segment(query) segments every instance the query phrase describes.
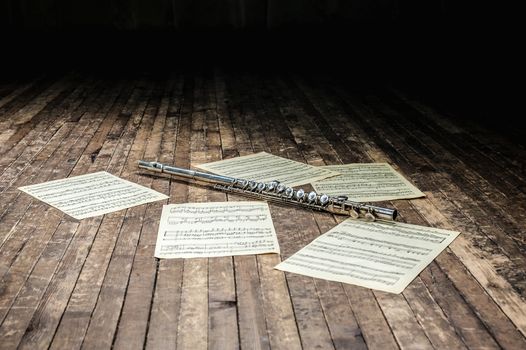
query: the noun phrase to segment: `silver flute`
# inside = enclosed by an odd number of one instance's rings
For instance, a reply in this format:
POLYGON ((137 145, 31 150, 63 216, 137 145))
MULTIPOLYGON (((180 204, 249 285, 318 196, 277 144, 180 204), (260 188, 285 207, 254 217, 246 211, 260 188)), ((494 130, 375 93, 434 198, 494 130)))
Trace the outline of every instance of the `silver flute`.
POLYGON ((325 194, 319 194, 314 191, 307 193, 302 189, 295 189, 277 181, 273 181, 266 183, 252 180, 240 179, 207 173, 171 166, 156 162, 150 162, 139 160, 138 164, 139 168, 161 173, 165 173, 187 179, 190 179, 214 184, 213 188, 224 191, 273 202, 282 203, 299 206, 315 210, 350 216, 353 218, 361 218, 371 221, 378 219, 391 221, 396 219, 397 210, 351 201, 345 196, 332 197, 325 194))

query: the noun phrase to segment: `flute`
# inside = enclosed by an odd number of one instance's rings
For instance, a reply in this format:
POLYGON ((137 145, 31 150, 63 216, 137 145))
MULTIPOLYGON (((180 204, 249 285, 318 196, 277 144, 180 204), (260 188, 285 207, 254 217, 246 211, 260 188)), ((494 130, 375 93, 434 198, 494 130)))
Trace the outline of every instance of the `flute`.
POLYGON ((139 168, 161 173, 165 173, 182 178, 205 182, 214 184, 213 188, 226 192, 238 194, 253 198, 303 207, 314 210, 349 216, 353 218, 361 218, 371 221, 378 219, 391 221, 396 219, 397 214, 397 210, 351 201, 345 196, 329 196, 325 194, 319 194, 314 191, 307 193, 302 189, 295 189, 277 181, 277 180, 266 183, 201 172, 167 165, 157 162, 150 162, 139 160, 138 164, 139 168))

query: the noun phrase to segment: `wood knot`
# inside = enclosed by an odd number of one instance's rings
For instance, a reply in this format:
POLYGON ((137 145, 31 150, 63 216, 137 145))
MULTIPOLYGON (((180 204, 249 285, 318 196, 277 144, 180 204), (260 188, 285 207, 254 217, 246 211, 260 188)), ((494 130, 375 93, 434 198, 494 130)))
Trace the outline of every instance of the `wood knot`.
POLYGON ((237 303, 237 301, 235 300, 222 300, 220 301, 210 301, 209 306, 210 308, 219 309, 225 309, 229 308, 236 307, 237 303))

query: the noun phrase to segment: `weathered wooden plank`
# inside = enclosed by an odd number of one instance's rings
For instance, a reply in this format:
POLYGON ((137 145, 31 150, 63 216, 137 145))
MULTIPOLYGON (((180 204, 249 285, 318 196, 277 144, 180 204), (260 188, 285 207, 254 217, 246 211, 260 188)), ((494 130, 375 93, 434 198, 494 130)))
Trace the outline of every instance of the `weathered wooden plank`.
POLYGON ((7 118, 7 120, 0 121, 0 141, 4 142, 12 137, 17 131, 21 125, 29 121, 41 111, 50 103, 57 98, 60 98, 61 92, 71 86, 71 76, 67 76, 60 79, 45 90, 40 94, 31 99, 29 103, 25 105, 7 118))
POLYGON ((0 147, 0 152, 5 152, 12 149, 13 147, 17 145, 24 139, 26 139, 27 134, 33 130, 34 126, 39 124, 42 120, 51 119, 49 112, 54 110, 54 115, 56 116, 60 115, 60 107, 73 108, 73 110, 76 106, 69 107, 68 99, 71 104, 71 95, 78 95, 79 88, 78 85, 83 86, 82 82, 75 84, 69 85, 50 101, 30 119, 19 124, 9 138, 3 141, 0 147))
POLYGON ((417 278, 405 289, 403 294, 406 298, 419 323, 422 324, 427 336, 435 348, 439 349, 443 348, 454 349, 466 349, 466 346, 458 336, 443 311, 433 298, 426 286, 419 277, 417 278))
MULTIPOLYGON (((158 201, 147 206, 144 218, 141 222, 141 231, 131 269, 131 273, 118 326, 113 345, 114 348, 143 348, 146 341, 146 336, 154 289, 157 266, 157 259, 153 257, 157 235, 158 223, 162 208, 166 201, 158 201)), ((173 80, 169 80, 159 105, 143 156, 144 159, 156 159, 159 155, 169 162, 173 160, 173 146, 166 155, 161 153, 161 148, 166 150, 165 141, 174 145, 175 135, 175 121, 168 118, 168 112, 173 86, 173 80)), ((165 193, 169 193, 169 182, 163 179, 156 179, 140 175, 137 182, 141 185, 158 189, 165 193)))
POLYGON ((48 109, 48 107, 39 114, 39 118, 33 118, 31 123, 24 124, 25 129, 22 138, 16 142, 15 146, 6 142, 6 151, 0 162, 0 191, 4 191, 8 189, 10 184, 17 178, 24 178, 23 172, 27 166, 32 166, 32 161, 38 153, 42 150, 57 131, 61 128, 71 115, 85 112, 88 108, 98 96, 95 83, 86 82, 80 85, 68 96, 63 100, 61 104, 48 109), (87 93, 90 98, 85 98, 87 93))
POLYGON ((512 142, 512 140, 496 133, 491 130, 468 118, 457 118, 453 115, 448 115, 437 111, 433 108, 422 103, 396 89, 389 89, 395 96, 411 106, 423 116, 437 125, 443 132, 447 132, 448 135, 461 137, 467 141, 473 148, 501 166, 504 171, 509 172, 524 182, 524 163, 520 161, 526 158, 526 151, 522 145, 512 142))
MULTIPOLYGON (((425 333, 425 330, 419 332, 419 324, 406 301, 401 297, 383 293, 374 293, 391 329, 400 347, 404 348, 416 346, 418 348, 429 348, 432 346, 425 333)), ((359 153, 358 149, 354 149, 355 153, 359 153)), ((308 129, 312 131, 314 129, 310 128, 308 129)))
MULTIPOLYGON (((181 296, 181 321, 178 325, 178 332, 177 347, 183 348, 204 349, 216 339, 209 339, 210 323, 213 316, 209 312, 218 311, 214 309, 214 300, 209 300, 209 292, 208 288, 209 278, 209 258, 204 258, 184 259, 183 282, 181 296)), ((206 93, 202 74, 198 74, 194 81, 193 109, 191 121, 190 150, 190 158, 191 164, 198 164, 206 162, 211 155, 209 151, 208 125, 207 116, 211 105, 206 93)), ((207 202, 210 190, 191 185, 188 190, 188 202, 207 202)))
MULTIPOLYGON (((38 175, 40 181, 45 181, 49 179, 55 179, 61 176, 67 176, 73 165, 66 160, 70 157, 82 153, 83 146, 93 131, 88 129, 98 121, 93 121, 85 120, 75 128, 72 126, 65 130, 73 130, 53 153, 54 157, 48 160, 45 171, 41 171, 38 175)), ((25 224, 16 227, 9 232, 10 237, 5 238, 1 249, 4 253, 5 261, 2 265, 2 275, 7 264, 11 261, 9 257, 18 252, 18 247, 29 239, 24 234, 27 230, 27 224, 34 225, 34 220, 25 220, 25 224), (16 234, 19 232, 23 234, 16 234)), ((40 215, 42 210, 47 210, 50 208, 45 204, 36 200, 30 207, 29 205, 30 210, 25 210, 32 201, 28 196, 21 196, 20 201, 12 204, 11 213, 17 215, 16 219, 27 217, 30 218, 36 218, 40 215), (17 214, 15 210, 21 210, 22 212, 17 214)), ((51 210, 50 214, 54 221, 60 218, 55 211, 51 210)), ((31 244, 39 242, 35 239, 32 239, 31 244)), ((46 231, 41 230, 42 233, 46 231)))
MULTIPOLYGON (((421 339, 422 344, 430 344, 422 332, 417 332, 418 328, 417 322, 413 315, 409 311, 409 306, 402 301, 402 303, 393 303, 389 296, 383 296, 390 302, 379 303, 388 320, 401 347, 411 346, 414 339, 421 339), (407 316, 405 323, 393 316, 398 315, 400 311, 404 312, 407 316)), ((313 121, 316 125, 321 125, 321 129, 323 133, 327 133, 336 144, 340 144, 341 137, 335 137, 334 132, 327 128, 327 124, 321 120, 319 113, 309 101, 304 101, 303 105, 306 110, 308 110, 310 115, 314 116, 313 121)), ((315 100, 311 102, 325 115, 331 116, 335 114, 342 115, 342 112, 335 111, 325 100, 322 102, 315 100)), ((356 146, 352 149, 351 162, 357 155, 359 160, 369 160, 360 155, 363 151, 366 155, 367 149, 364 151, 360 150, 361 147, 356 146)), ((362 137, 353 131, 352 138, 359 141, 362 137)), ((303 100, 306 96, 298 93, 298 99, 303 100)), ((374 346, 370 342, 380 337, 369 338, 369 345, 374 346)), ((341 155, 343 159, 348 159, 347 152, 341 155)), ((342 125, 347 118, 343 118, 337 125, 342 125)), ((337 147, 345 151, 345 144, 337 147)), ((348 130, 341 128, 336 129, 345 132, 348 130)), ((300 84, 305 91, 305 84, 300 84)), ((309 97, 315 96, 317 95, 311 93, 309 97)), ((310 126, 309 130, 314 129, 310 126)), ((383 321, 379 320, 380 325, 383 321)), ((294 87, 289 85, 291 89, 294 87)), ((348 129, 350 131, 356 129, 348 129)))
MULTIPOLYGON (((310 83, 297 76, 293 78, 295 85, 299 88, 296 90, 297 98, 301 101, 301 106, 309 116, 309 118, 323 136, 329 143, 340 159, 342 164, 366 162, 372 161, 366 152, 375 146, 368 140, 363 138, 358 130, 337 127, 342 123, 353 117, 340 108, 335 102, 320 95, 312 86, 316 82, 310 83)), ((328 164, 339 164, 336 159, 332 161, 328 161, 328 164)))
POLYGON ((483 347, 496 349, 500 347, 495 340, 488 334, 481 322, 463 302, 459 298, 451 284, 445 275, 436 264, 432 263, 428 268, 422 272, 421 277, 426 283, 437 301, 455 329, 465 343, 471 348, 474 344, 478 344, 483 347))
MULTIPOLYGON (((331 336, 332 341, 336 349, 367 349, 363 334, 357 321, 346 294, 344 287, 340 283, 318 279, 314 279, 315 288, 321 304, 331 336)), ((316 220, 319 226, 321 221, 326 221, 318 218, 316 220)), ((323 232, 329 231, 330 227, 325 230, 320 230, 323 232)))
MULTIPOLYGON (((0 218, 4 224, 0 228, 0 250, 3 250, 10 254, 8 249, 2 248, 10 237, 13 230, 32 202, 30 196, 21 196, 20 191, 15 187, 19 185, 26 184, 18 178, 13 185, 11 190, 2 194, 5 201, 0 202, 0 218)), ((37 161, 42 162, 44 166, 47 159, 53 154, 55 154, 56 149, 69 134, 73 128, 73 125, 69 124, 58 130, 47 147, 41 155, 41 157, 37 161)), ((45 181, 51 166, 47 166, 40 172, 39 177, 35 178, 35 183, 45 181)), ((37 173, 36 169, 31 171, 37 173)), ((50 159, 51 164, 52 159, 50 159)))
MULTIPOLYGON (((268 349, 270 345, 266 327, 264 306, 262 292, 260 286, 259 272, 256 258, 253 254, 249 256, 233 256, 233 261, 235 272, 235 294, 238 317, 237 321, 239 344, 240 348, 268 349)), ((235 124, 235 120, 240 116, 240 98, 227 82, 227 78, 223 72, 217 70, 215 74, 217 110, 223 157, 251 154, 252 150, 246 131, 235 124)), ((243 197, 228 195, 228 200, 244 200, 243 197)))
MULTIPOLYGON (((460 237, 453 242, 450 248, 470 272, 464 270, 457 259, 450 255, 441 254, 436 260, 440 265, 440 269, 445 272, 460 292, 463 299, 467 301, 487 328, 498 341, 500 346, 510 348, 523 347, 526 343, 524 336, 524 303, 516 295, 507 283, 494 275, 494 269, 488 266, 487 262, 483 259, 478 258, 472 246, 460 237), (477 281, 471 280, 474 270, 477 281)), ((446 228, 453 229, 438 209, 419 202, 411 203, 424 217, 432 225, 447 223, 446 228)), ((429 194, 430 199, 433 200, 433 195, 429 194)))
MULTIPOLYGON (((431 344, 417 322, 409 307, 403 298, 393 302, 396 297, 388 295, 384 295, 384 303, 378 303, 389 324, 388 329, 380 313, 376 313, 378 318, 377 323, 384 324, 383 330, 386 334, 382 347, 388 346, 390 337, 386 333, 393 332, 399 345, 403 348, 412 346, 416 343, 418 348, 431 348, 431 344), (405 315, 403 319, 400 316, 405 315)), ((325 154, 333 152, 329 146, 323 144, 321 135, 311 139, 311 135, 315 136, 320 133, 317 129, 315 124, 311 122, 310 115, 304 112, 303 105, 312 114, 317 114, 307 101, 303 100, 304 104, 300 104, 299 100, 302 96, 297 91, 293 85, 282 82, 282 93, 279 95, 284 97, 289 105, 289 113, 298 116, 302 116, 301 122, 297 122, 297 118, 287 119, 290 129, 296 140, 302 143, 306 149, 310 149, 309 156, 310 161, 314 165, 321 161, 316 151, 317 148, 323 149, 325 154)), ((375 347, 379 344, 370 343, 381 337, 370 337, 365 333, 365 338, 368 342, 369 346, 375 347)), ((355 153, 364 152, 359 149, 354 149, 355 153)), ((374 307, 375 303, 369 303, 368 307, 374 307)), ((391 338, 390 346, 396 346, 391 338)), ((333 156, 329 159, 338 159, 333 156)))
MULTIPOLYGON (((16 267, 13 269, 32 269, 28 279, 24 284, 11 309, 16 310, 18 304, 23 304, 25 312, 23 316, 20 312, 8 313, 2 325, 2 329, 9 331, 9 342, 16 345, 20 340, 49 282, 76 228, 76 223, 70 220, 66 220, 57 228, 62 216, 56 213, 56 209, 45 208, 43 204, 39 203, 34 207, 52 215, 47 222, 47 227, 41 227, 38 231, 34 231, 29 244, 25 244, 23 248, 18 255, 20 259, 15 260, 16 267), (24 267, 23 256, 31 256, 36 265, 24 267), (27 290, 32 291, 32 297, 30 301, 24 299, 24 294, 27 290), (55 233, 52 241, 48 242, 49 238, 44 238, 50 232, 55 233), (53 260, 46 259, 49 250, 53 252, 53 260), (39 240, 40 231, 43 236, 43 240, 39 240), (38 287, 34 286, 34 281, 38 281, 38 287), (22 261, 22 266, 17 262, 22 261)), ((84 121, 71 133, 62 156, 57 156, 59 160, 65 157, 74 157, 80 155, 84 149, 97 125, 103 119, 99 118, 84 121)), ((52 173, 51 180, 60 176, 67 176, 72 166, 67 162, 62 162, 52 173)), ((113 102, 115 95, 109 94, 105 108, 109 108, 113 102)), ((13 283, 11 290, 16 291, 18 283, 13 283)), ((104 110, 100 110, 101 114, 104 114, 104 110)), ((2 300, 9 300, 8 297, 2 300)), ((31 325, 30 329, 35 327, 31 325)), ((23 271, 20 276, 24 275, 23 271)))
POLYGON ((180 311, 180 318, 178 323, 177 336, 177 348, 206 349, 208 342, 208 296, 207 283, 208 279, 207 272, 207 258, 196 258, 184 260, 183 276, 182 281, 180 311))
POLYGON ((233 259, 230 257, 214 258, 209 263, 209 281, 208 285, 209 293, 208 299, 209 307, 209 330, 208 348, 213 349, 235 349, 239 348, 239 340, 237 327, 238 323, 237 316, 237 303, 233 270, 233 259))
MULTIPOLYGON (((132 265, 128 284, 113 346, 117 349, 143 348, 146 341, 146 335, 153 295, 157 265, 157 261, 153 256, 157 234, 158 223, 153 219, 161 216, 162 205, 167 201, 161 201, 147 205, 144 217, 132 229, 140 231, 139 237, 132 265)), ((159 104, 154 101, 147 110, 145 114, 155 114, 156 116, 149 134, 142 158, 147 159, 157 158, 163 142, 163 129, 167 124, 166 118, 174 81, 169 80, 159 104)), ((153 185, 154 177, 139 176, 136 182, 149 188, 153 185)), ((168 185, 165 180, 164 192, 168 194, 168 185)))
POLYGON ((50 87, 52 85, 56 83, 58 78, 60 80, 61 77, 46 76, 41 79, 37 79, 33 85, 29 88, 22 91, 13 98, 12 98, 1 107, 0 108, 0 122, 4 128, 13 123, 11 119, 12 115, 25 106, 34 98, 50 87))
POLYGON ((388 322, 397 341, 401 348, 428 349, 432 349, 433 347, 425 332, 414 331, 421 328, 419 323, 415 317, 415 315, 403 295, 396 295, 379 292, 374 292, 376 298, 388 322))
MULTIPOLYGON (((451 156, 455 157, 463 162, 467 173, 475 173, 490 184, 493 190, 491 191, 496 197, 500 197, 501 201, 520 202, 519 206, 525 209, 526 205, 522 205, 526 198, 526 195, 521 187, 524 183, 524 176, 510 170, 508 164, 503 165, 498 160, 499 157, 491 156, 491 152, 486 151, 479 151, 470 141, 469 135, 454 133, 450 133, 439 126, 433 120, 428 118, 410 105, 390 94, 382 94, 380 97, 383 103, 377 107, 386 106, 397 114, 403 114, 412 124, 417 126, 419 131, 435 142, 439 142, 442 147, 446 149, 451 156), (499 192, 506 193, 505 197, 499 192)), ((526 214, 515 213, 514 218, 520 215, 523 219, 519 222, 526 223, 526 214)))
POLYGON ((217 115, 219 132, 220 133, 222 158, 225 159, 231 158, 239 155, 236 142, 236 134, 229 116, 230 112, 229 107, 231 102, 227 90, 225 77, 223 71, 216 68, 214 71, 214 82, 216 106, 215 111, 217 115))
POLYGON ((281 78, 276 80, 277 88, 284 93, 274 95, 280 102, 280 110, 293 137, 297 148, 308 163, 315 166, 329 164, 341 164, 341 159, 320 129, 314 122, 313 118, 318 112, 312 107, 302 95, 297 86, 296 87, 290 79, 283 79, 281 78))
MULTIPOLYGON (((177 332, 181 305, 181 294, 183 275, 183 259, 159 259, 156 280, 156 286, 150 316, 150 324, 148 329, 146 347, 150 349, 167 348, 176 348, 178 336, 177 332)), ((180 106, 180 112, 177 116, 177 125, 175 145, 175 150, 172 150, 176 165, 186 168, 190 168, 190 154, 189 147, 191 114, 193 106, 193 79, 183 76, 180 80, 184 83, 180 106)), ((170 181, 170 203, 182 203, 187 202, 188 194, 188 187, 186 183, 170 181)))
MULTIPOLYGON (((235 257, 236 269, 236 283, 238 298, 240 337, 241 347, 245 344, 250 347, 267 348, 270 341, 271 346, 293 348, 299 346, 299 342, 296 327, 293 321, 292 311, 282 273, 271 268, 280 261, 275 255, 263 255, 257 257, 259 269, 259 276, 254 269, 255 260, 251 257, 235 257), (261 293, 256 287, 261 282, 261 293), (279 298, 280 294, 287 299, 279 298), (264 315, 265 319, 260 319, 264 315)), ((251 100, 243 100, 238 94, 239 89, 231 86, 229 102, 231 121, 236 137, 243 139, 246 134, 239 126, 244 125, 255 125, 250 118, 241 118, 242 108, 251 100)), ((250 144, 237 142, 237 147, 240 155, 253 153, 253 149, 250 144)), ((256 141, 256 147, 267 147, 265 141, 256 141)), ((248 132, 261 135, 261 131, 253 131, 248 132)), ((233 198, 237 196, 228 196, 233 198)))
POLYGON ((390 327, 372 291, 368 289, 352 285, 343 284, 343 286, 350 301, 351 306, 368 348, 377 349, 396 349, 400 348, 390 330, 390 327))
MULTIPOLYGON (((491 288, 495 285, 502 283, 507 284, 497 273, 496 269, 487 266, 488 261, 484 260, 485 267, 480 266, 481 259, 472 260, 473 258, 465 257, 466 253, 469 255, 479 256, 479 252, 470 245, 465 245, 465 237, 463 236, 452 245, 455 252, 464 262, 468 268, 475 270, 475 275, 479 281, 486 287, 488 292, 496 299, 497 303, 502 303, 501 307, 521 330, 524 324, 523 317, 519 315, 523 313, 521 303, 510 287, 503 289, 499 288, 491 288), (484 274, 477 273, 477 270, 481 268, 485 270, 484 274), (464 245, 464 249, 459 249, 460 245, 464 245), (481 282, 489 279, 493 282, 481 282), (509 307, 510 303, 513 307, 509 307)), ((489 324, 499 327, 503 324, 498 321, 489 321, 489 324)), ((392 141, 401 133, 399 131, 389 136, 392 141)), ((500 339, 507 343, 508 337, 500 339)), ((515 341, 521 342, 520 338, 515 337, 515 341)), ((457 288, 461 289, 466 285, 462 284, 457 288)), ((498 331, 495 331, 494 334, 502 334, 498 331)), ((386 124, 383 130, 388 130, 386 124)), ((422 201, 415 201, 415 203, 422 203, 422 201)), ((480 301, 477 297, 473 301, 480 301)), ((375 122, 380 123, 377 119, 375 122)))
MULTIPOLYGON (((416 138, 411 144, 420 154, 429 154, 429 158, 435 168, 445 171, 451 175, 451 182, 457 184, 468 196, 473 198, 471 205, 466 205, 464 210, 484 232, 486 227, 496 226, 497 230, 489 230, 486 235, 496 242, 508 256, 512 256, 522 260, 521 269, 526 261, 523 256, 526 248, 521 238, 521 228, 525 222, 523 218, 523 208, 514 204, 524 202, 516 191, 521 182, 513 181, 513 190, 507 189, 505 195, 498 190, 503 181, 493 179, 488 174, 488 169, 495 173, 503 173, 499 167, 494 165, 494 161, 483 156, 476 157, 471 154, 478 154, 465 141, 453 138, 441 131, 435 131, 429 127, 421 125, 419 121, 415 122, 416 116, 408 118, 397 118, 401 121, 396 126, 402 128, 408 136, 416 138), (475 171, 470 171, 468 164, 477 163, 475 171), (463 160, 466 165, 461 168, 454 165, 463 160), (511 205, 515 206, 513 215, 506 209, 511 205), (450 138, 454 140, 445 142, 440 140, 450 138), (478 164, 482 165, 484 170, 480 172, 481 168, 478 164), (496 181, 499 185, 495 186, 496 181)), ((380 103, 374 104, 388 113, 397 113, 380 103)))
MULTIPOLYGON (((1 348, 77 348, 81 347, 150 348, 335 348, 339 349, 408 348, 525 348, 524 290, 525 244, 521 237, 524 205, 519 202, 517 218, 502 209, 521 201, 525 177, 519 157, 523 149, 485 129, 463 120, 450 120, 416 100, 361 88, 351 91, 332 80, 314 81, 279 74, 233 73, 216 70, 214 77, 206 70, 171 78, 163 96, 159 95, 164 79, 139 84, 125 79, 111 84, 78 76, 59 77, 0 87, 0 103, 0 124, 6 126, 4 145, 8 152, 0 152, 0 185, 3 195, 0 205, 0 276, 4 277, 0 295, 4 321, 0 324, 1 348), (262 150, 314 165, 387 160, 426 193, 427 198, 389 202, 399 210, 401 221, 462 231, 458 239, 398 296, 344 284, 290 274, 273 269, 280 259, 275 254, 194 260, 152 258, 162 202, 78 222, 16 190, 21 185, 104 169, 171 195, 171 202, 241 200, 247 198, 223 193, 163 176, 138 175, 135 162, 139 157, 187 167, 199 163, 253 153, 262 150), (157 91, 150 97, 151 86, 157 91)), ((272 204, 271 210, 285 258, 342 220, 328 215, 272 204)))
MULTIPOLYGON (((510 313, 506 312, 516 323, 516 325, 521 325, 521 317, 517 314, 517 310, 520 310, 521 304, 516 297, 509 293, 509 288, 506 293, 503 293, 500 288, 495 291, 497 292, 491 291, 491 285, 487 284, 486 290, 494 295, 497 294, 497 303, 499 298, 506 300, 502 306, 505 311, 510 302, 515 306, 509 309, 510 313)), ((367 122, 383 127, 375 131, 370 127, 368 128, 374 140, 380 144, 385 140, 392 142, 398 139, 399 133, 395 132, 384 135, 379 138, 375 136, 377 131, 379 130, 383 133, 389 132, 392 127, 387 123, 384 124, 381 119, 375 118, 375 114, 370 114, 366 117, 371 121, 367 122)), ((463 249, 458 249, 459 245, 464 241, 464 237, 461 235, 451 246, 459 257, 467 254, 477 254, 474 252, 467 253, 473 248, 465 246, 463 249)), ((484 280, 488 274, 493 275, 497 280, 501 280, 496 274, 494 270, 490 268, 484 268, 484 273, 478 276, 475 274, 480 282, 484 280)), ((447 225, 447 221, 442 216, 440 220, 436 220, 432 215, 427 215, 426 218, 439 225, 443 228, 445 223, 448 229, 455 229, 452 227, 447 225)), ((418 207, 420 212, 425 212, 427 200, 414 200, 413 203, 424 204, 424 205, 418 207)), ((477 264, 477 266, 472 266, 468 264, 469 268, 475 271, 480 268, 480 264, 477 264)), ((473 337, 471 340, 475 342, 479 342, 481 338, 473 337)), ((456 285, 458 289, 463 290, 464 284, 456 285)), ((404 152, 407 156, 416 154, 413 152, 404 152)), ((394 153, 389 153, 390 155, 398 152, 391 148, 387 147, 394 153)), ((397 147, 403 147, 403 144, 396 143, 397 147)), ((402 166, 406 166, 403 162, 399 162, 402 166)), ((460 268, 459 263, 454 268, 460 268)), ((486 330, 481 329, 480 332, 485 332, 486 330)), ((362 108, 361 113, 366 113, 362 108)), ((480 259, 476 259, 479 263, 480 259)), ((477 306, 469 306, 473 308, 477 306)))
MULTIPOLYGON (((180 320, 177 331, 178 336, 177 341, 177 348, 206 349, 208 344, 208 324, 209 314, 208 285, 208 258, 183 259, 183 267, 180 313, 180 320)), ((198 164, 206 161, 204 149, 207 147, 204 144, 205 139, 203 127, 204 112, 192 112, 192 131, 190 143, 191 164, 198 164)), ((188 191, 188 202, 203 202, 207 199, 206 189, 191 186, 188 191)), ((197 83, 195 90, 199 90, 199 86, 197 83)), ((194 92, 194 95, 199 94, 199 92, 194 92)))
POLYGON ((26 91, 31 88, 37 83, 39 79, 37 79, 18 85, 19 84, 14 85, 12 91, 11 89, 7 90, 8 92, 5 93, 0 100, 0 108, 1 108, 5 105, 13 100, 26 91))
MULTIPOLYGON (((333 344, 322 306, 316 291, 316 286, 312 278, 295 274, 286 274, 290 294, 303 348, 333 348, 333 344)), ((280 96, 275 99, 256 99, 257 110, 267 110, 269 114, 274 115, 277 120, 281 120, 283 129, 281 135, 290 145, 287 149, 287 157, 300 162, 304 162, 306 157, 311 157, 317 165, 324 164, 316 154, 303 155, 301 141, 295 138, 295 131, 290 119, 302 119, 301 111, 288 99, 289 97, 279 84, 272 80, 266 82, 268 87, 277 93, 271 97, 280 96), (287 126, 290 131, 286 134, 287 126)), ((317 237, 320 233, 313 216, 311 212, 294 208, 280 208, 279 213, 273 212, 276 218, 274 225, 280 233, 280 244, 283 258, 286 258, 317 237)), ((271 143, 271 153, 283 156, 283 152, 271 143)), ((255 93, 257 97, 265 95, 255 93)))
POLYGON ((232 78, 228 80, 229 87, 229 91, 231 91, 234 104, 237 109, 232 111, 232 123, 236 135, 236 139, 239 138, 241 142, 238 142, 238 147, 240 144, 244 148, 251 151, 251 153, 256 153, 262 151, 269 151, 267 142, 262 134, 262 123, 254 117, 253 96, 244 84, 241 83, 241 79, 243 79, 243 75, 235 73, 232 78))
MULTIPOLYGON (((337 349, 366 349, 367 347, 361 330, 342 283, 319 279, 314 279, 317 294, 320 300, 334 346, 337 349)), ((333 218, 324 213, 314 213, 314 217, 317 225, 321 233, 327 232, 338 223, 333 218)))
MULTIPOLYGON (((99 230, 103 217, 90 218, 81 221, 76 234, 70 246, 57 273, 58 278, 53 281, 56 290, 58 291, 54 297, 55 302, 54 307, 46 310, 50 315, 58 328, 51 347, 69 347, 80 346, 86 330, 85 319, 89 320, 95 302, 99 292, 100 284, 81 281, 90 280, 97 283, 97 268, 90 270, 89 266, 96 261, 96 256, 103 255, 107 246, 111 244, 115 231, 107 228, 120 226, 119 219, 116 215, 110 214, 104 217, 104 226, 99 230), (78 278, 83 267, 85 267, 84 273, 78 278), (96 234, 99 238, 95 243, 94 240, 96 234), (93 271, 90 277, 87 271, 93 271)), ((116 147, 114 137, 106 140, 102 146, 101 153, 108 153, 108 157, 99 157, 92 163, 89 158, 85 158, 87 172, 107 169, 111 156, 115 151, 118 158, 126 155, 122 149, 126 146, 116 147)), ((130 85, 127 93, 123 93, 117 102, 106 116, 110 118, 115 114, 119 114, 126 104, 137 105, 138 94, 129 95, 134 85, 130 85)), ((118 120, 111 128, 120 135, 127 127, 132 128, 127 119, 118 120)), ((124 131, 124 137, 131 132, 124 131)))
MULTIPOLYGON (((23 195, 18 191, 17 187, 24 185, 46 181, 46 175, 53 171, 59 162, 67 162, 69 167, 74 160, 70 157, 64 158, 60 158, 56 152, 57 147, 62 141, 76 127, 76 123, 65 123, 56 127, 52 126, 50 131, 54 134, 42 149, 36 153, 26 168, 15 179, 8 179, 6 184, 7 188, 3 195, 5 202, 0 203, 0 216, 5 223, 11 225, 0 228, 0 235, 3 243, 7 239, 8 231, 14 224, 20 220, 20 217, 26 210, 31 203, 31 197, 23 195)), ((97 103, 86 103, 93 112, 101 104, 97 103)), ((85 126, 85 122, 82 122, 79 127, 85 126)), ((33 154, 33 151, 28 152, 33 154)))
POLYGON ((68 74, 52 85, 42 93, 31 100, 31 103, 23 107, 10 117, 10 120, 16 125, 24 124, 30 120, 38 114, 42 110, 52 101, 59 96, 62 91, 70 86, 73 82, 74 76, 70 74, 68 74))
MULTIPOLYGON (((258 267, 267 329, 270 347, 295 349, 301 347, 301 340, 292 306, 289 295, 289 287, 283 273, 272 268, 281 261, 277 255, 270 254, 257 256, 258 267)), ((253 151, 260 150, 270 150, 277 145, 269 145, 266 133, 267 126, 273 124, 274 120, 270 118, 261 124, 258 113, 268 107, 258 108, 253 88, 250 81, 246 76, 242 76, 236 83, 240 82, 240 85, 234 85, 232 92, 243 92, 239 100, 241 107, 240 111, 244 116, 243 122, 249 133, 253 151)), ((280 249, 283 250, 280 237, 281 231, 277 224, 281 220, 275 220, 276 213, 281 214, 281 210, 277 210, 271 205, 271 212, 280 243, 280 249)))
MULTIPOLYGON (((220 257, 208 259, 208 338, 208 349, 238 349, 239 345, 236 292, 235 288, 234 265, 232 257, 220 257)), ((196 96, 197 105, 201 104, 205 106, 203 126, 206 132, 206 161, 215 161, 223 159, 221 147, 222 143, 219 126, 217 98, 215 88, 215 79, 213 72, 205 71, 203 75, 202 84, 200 96, 196 96)), ((207 200, 213 202, 227 201, 227 194, 211 189, 206 194, 207 200)))
MULTIPOLYGON (((118 234, 108 262, 101 266, 106 266, 96 305, 92 312, 82 345, 88 348, 107 348, 113 344, 118 322, 121 315, 126 289, 129 284, 131 269, 137 246, 146 209, 146 204, 118 212, 123 224, 116 230, 118 234)), ((125 160, 115 164, 123 164, 124 167, 120 177, 137 183, 137 161, 143 158, 147 140, 150 134, 161 96, 161 89, 158 85, 154 85, 152 94, 148 93, 140 103, 139 113, 133 116, 132 123, 134 131, 128 141, 129 151, 125 160)), ((144 178, 147 183, 151 182, 151 178, 144 178)), ((115 230, 112 235, 115 237, 115 230)))

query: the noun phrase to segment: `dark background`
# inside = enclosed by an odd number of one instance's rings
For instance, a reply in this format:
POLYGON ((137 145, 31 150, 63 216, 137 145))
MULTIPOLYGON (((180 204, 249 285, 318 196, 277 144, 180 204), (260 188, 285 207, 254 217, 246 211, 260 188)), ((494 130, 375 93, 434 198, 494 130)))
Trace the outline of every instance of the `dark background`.
POLYGON ((7 0, 0 5, 0 21, 4 38, 2 46, 2 75, 5 79, 52 70, 82 69, 101 71, 111 75, 116 72, 131 73, 147 70, 191 69, 216 65, 237 69, 249 69, 272 72, 291 71, 302 73, 322 73, 349 84, 375 86, 390 84, 419 96, 427 102, 463 118, 472 118, 499 128, 508 127, 525 128, 521 113, 517 107, 520 96, 514 83, 521 83, 518 71, 522 41, 518 39, 514 9, 501 5, 475 1, 429 0, 217 0, 89 0, 77 1, 55 0, 7 0))

